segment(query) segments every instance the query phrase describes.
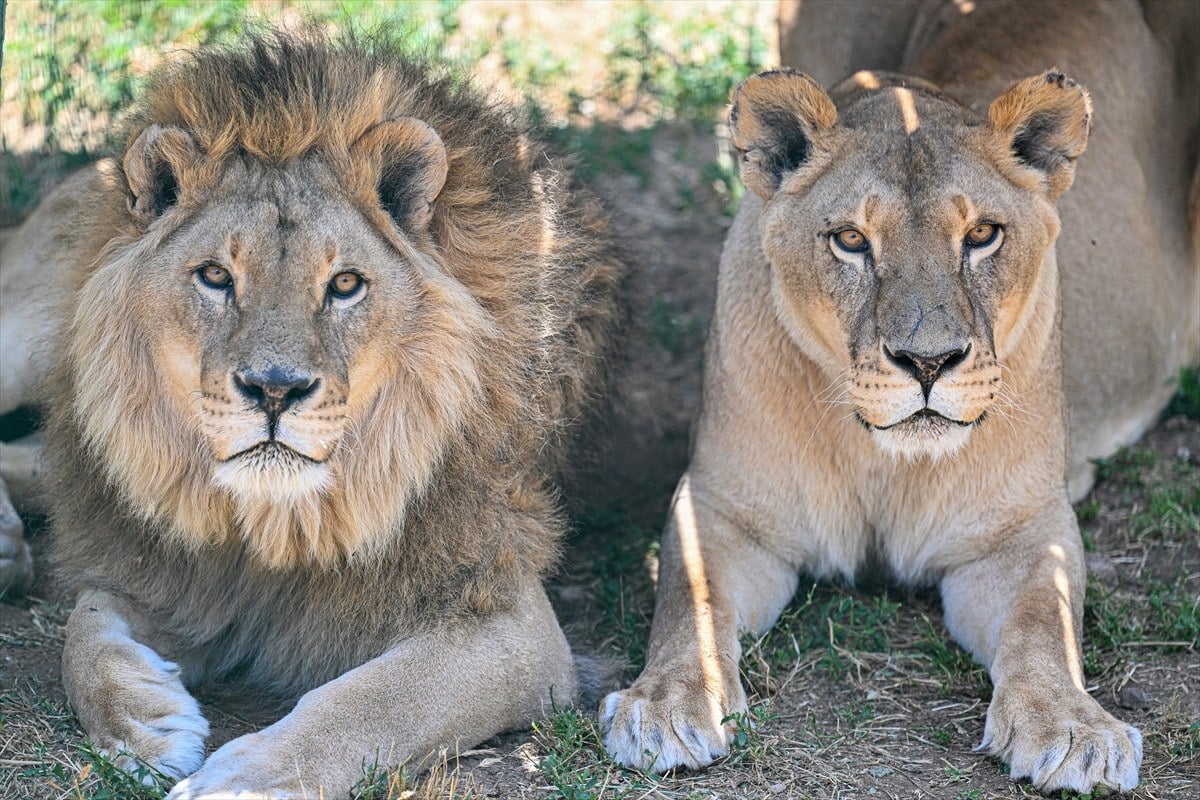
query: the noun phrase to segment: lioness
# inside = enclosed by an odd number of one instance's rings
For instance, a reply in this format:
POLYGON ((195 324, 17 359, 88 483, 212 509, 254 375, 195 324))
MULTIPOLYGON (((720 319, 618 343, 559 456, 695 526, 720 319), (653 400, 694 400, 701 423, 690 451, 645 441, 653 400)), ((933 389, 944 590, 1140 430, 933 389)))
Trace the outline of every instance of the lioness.
MULTIPOLYGON (((505 110, 490 106, 467 87, 381 49, 267 37, 186 57, 158 74, 133 112, 124 151, 85 170, 50 196, 4 250, 4 270, 32 291, 6 296, 4 341, 15 370, 53 369, 36 400, 48 401, 47 464, 57 574, 80 594, 67 626, 63 671, 68 697, 85 731, 106 753, 139 758, 179 782, 170 798, 341 796, 361 777, 364 763, 416 762, 440 748, 466 747, 537 717, 551 700, 570 703, 578 686, 572 656, 540 584, 564 529, 549 482, 562 463, 571 428, 604 389, 606 364, 624 314, 621 288, 625 273, 597 203, 572 184, 569 170, 505 110), (204 759, 209 728, 190 690, 229 683, 296 705, 274 725, 231 741, 204 759), (53 284, 57 301, 36 314, 19 305, 53 284)), ((10 375, 5 387, 28 385, 27 375, 10 375)))
POLYGON ((1200 308, 1195 205, 1188 219, 1188 187, 1196 173, 1194 71, 1175 70, 1176 40, 1155 33, 1134 5, 1037 4, 1036 30, 1013 28, 1030 10, 980 4, 836 4, 802 9, 794 27, 807 55, 849 39, 848 53, 910 52, 893 66, 922 77, 860 71, 827 94, 813 79, 791 70, 763 73, 736 89, 728 120, 748 195, 726 242, 706 356, 705 394, 690 466, 678 486, 662 545, 656 608, 645 670, 629 690, 610 695, 600 709, 608 749, 619 762, 653 770, 704 766, 727 751, 729 715, 747 707, 738 676, 739 631, 765 632, 791 598, 801 573, 850 581, 870 564, 901 583, 939 587, 950 633, 989 670, 994 686, 982 746, 1043 790, 1135 787, 1142 753, 1140 732, 1109 715, 1084 689, 1079 640, 1084 574, 1081 540, 1069 501, 1088 489, 1090 456, 1102 455, 1145 430, 1172 391, 1178 367, 1197 358, 1200 308), (1002 87, 1029 67, 1061 60, 1094 88, 1099 126, 1076 190, 1065 196, 1092 129, 1093 101, 1083 87, 1056 69, 1002 87))

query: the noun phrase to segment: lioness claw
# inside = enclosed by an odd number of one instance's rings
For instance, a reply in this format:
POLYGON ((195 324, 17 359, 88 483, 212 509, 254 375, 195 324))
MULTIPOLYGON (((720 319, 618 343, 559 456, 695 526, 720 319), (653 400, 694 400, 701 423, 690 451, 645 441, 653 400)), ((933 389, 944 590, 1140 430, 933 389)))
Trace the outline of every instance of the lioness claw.
POLYGON ((1009 763, 1013 779, 1027 778, 1042 792, 1063 790, 1086 792, 1100 786, 1127 792, 1138 785, 1138 767, 1142 759, 1142 738, 1139 730, 1114 718, 1087 694, 1068 699, 1040 700, 1028 686, 998 687, 989 708, 983 741, 978 748, 1009 763))

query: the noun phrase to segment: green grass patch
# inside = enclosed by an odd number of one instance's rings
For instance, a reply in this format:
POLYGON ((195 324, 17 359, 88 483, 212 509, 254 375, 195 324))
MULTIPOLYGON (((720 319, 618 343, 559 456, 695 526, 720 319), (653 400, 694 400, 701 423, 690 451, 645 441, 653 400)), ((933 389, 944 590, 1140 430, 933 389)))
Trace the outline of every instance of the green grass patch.
POLYGON ((596 720, 576 709, 555 709, 555 713, 547 720, 534 724, 534 736, 544 752, 538 763, 538 771, 554 788, 562 800, 590 800, 597 797, 611 767, 606 761, 605 751, 596 720))
POLYGON ((20 778, 41 778, 49 789, 76 800, 161 800, 175 781, 137 759, 128 772, 123 770, 94 746, 89 739, 79 746, 77 753, 81 766, 77 773, 55 759, 51 760, 47 754, 39 754, 40 766, 25 769, 20 778))
POLYGON ((852 667, 851 655, 858 652, 891 652, 889 626, 901 605, 884 594, 871 596, 859 595, 843 589, 814 585, 806 594, 798 595, 772 628, 759 638, 744 637, 742 642, 744 675, 751 689, 764 696, 773 693, 780 678, 814 651, 819 653, 816 663, 817 668, 835 677, 845 676, 852 667))
POLYGON ((1175 651, 1200 647, 1200 596, 1184 574, 1170 581, 1164 581, 1148 576, 1143 579, 1143 591, 1126 591, 1109 587, 1089 575, 1084 616, 1084 629, 1088 643, 1084 648, 1085 668, 1090 675, 1100 674, 1113 667, 1112 653, 1135 644, 1142 651, 1175 651))
POLYGON ((1200 421, 1200 369, 1194 368, 1183 368, 1180 372, 1178 390, 1166 410, 1164 415, 1183 415, 1193 420, 1200 421))

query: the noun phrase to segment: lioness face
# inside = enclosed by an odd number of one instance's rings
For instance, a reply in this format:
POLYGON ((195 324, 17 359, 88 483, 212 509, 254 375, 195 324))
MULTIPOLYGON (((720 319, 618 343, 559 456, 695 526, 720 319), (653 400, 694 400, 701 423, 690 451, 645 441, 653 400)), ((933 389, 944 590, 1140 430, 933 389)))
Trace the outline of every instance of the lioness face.
MULTIPOLYGON (((1045 261, 1059 227, 1054 206, 1038 182, 1013 171, 1010 153, 994 132, 961 107, 931 91, 888 86, 874 91, 852 91, 833 128, 809 134, 807 160, 792 173, 781 172, 778 188, 768 196, 760 220, 761 244, 771 264, 775 311, 797 345, 841 387, 854 415, 884 451, 908 458, 939 457, 959 450, 1005 394, 1004 361, 1022 339, 1024 316, 1046 275, 1045 261)), ((776 129, 775 137, 804 136, 798 121, 760 111, 760 120, 776 129)))

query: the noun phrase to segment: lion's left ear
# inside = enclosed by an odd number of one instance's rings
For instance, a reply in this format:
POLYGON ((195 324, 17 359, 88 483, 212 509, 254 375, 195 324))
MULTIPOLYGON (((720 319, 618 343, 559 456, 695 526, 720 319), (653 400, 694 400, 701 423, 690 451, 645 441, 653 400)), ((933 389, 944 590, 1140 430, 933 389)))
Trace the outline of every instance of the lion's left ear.
POLYGON ((1018 161, 1043 173, 1048 193, 1054 201, 1073 183, 1075 161, 1086 149, 1092 122, 1092 107, 1090 97, 1086 89, 1057 70, 1051 70, 1041 75, 1024 79, 1014 84, 990 105, 988 113, 990 125, 1018 161))
POLYGON ((351 158, 371 163, 379 203, 402 229, 415 233, 424 232, 432 218, 432 205, 444 186, 448 172, 448 159, 444 144, 434 129, 419 119, 408 117, 380 122, 365 132, 352 147, 351 158))

